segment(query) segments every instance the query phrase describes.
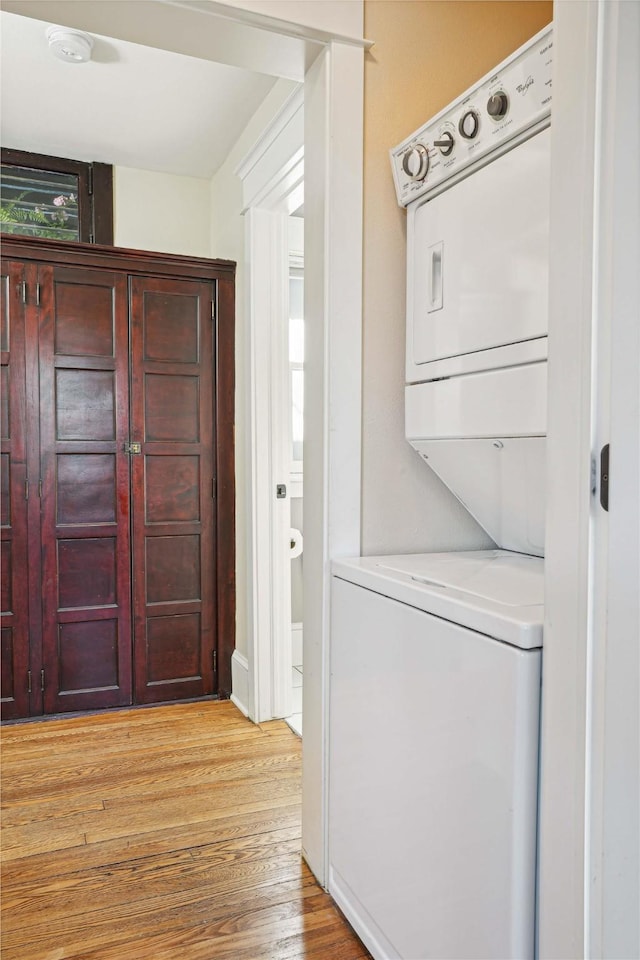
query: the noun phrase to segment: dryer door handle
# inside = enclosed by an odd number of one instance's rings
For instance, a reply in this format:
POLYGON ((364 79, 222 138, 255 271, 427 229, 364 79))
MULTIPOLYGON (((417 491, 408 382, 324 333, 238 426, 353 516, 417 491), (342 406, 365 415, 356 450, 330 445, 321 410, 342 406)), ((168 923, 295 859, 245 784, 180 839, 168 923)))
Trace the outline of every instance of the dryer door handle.
POLYGON ((443 241, 433 245, 428 248, 428 305, 427 312, 433 312, 443 308, 443 241))

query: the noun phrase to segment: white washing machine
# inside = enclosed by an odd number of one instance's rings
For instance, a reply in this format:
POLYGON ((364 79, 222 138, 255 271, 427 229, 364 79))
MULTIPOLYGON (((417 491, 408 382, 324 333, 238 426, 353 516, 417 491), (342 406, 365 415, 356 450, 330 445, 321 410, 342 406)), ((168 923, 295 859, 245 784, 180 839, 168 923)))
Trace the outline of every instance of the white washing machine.
POLYGON ((534 955, 538 741, 543 601, 543 560, 497 550, 344 560, 333 564, 330 718, 329 890, 376 960, 531 959, 534 955))

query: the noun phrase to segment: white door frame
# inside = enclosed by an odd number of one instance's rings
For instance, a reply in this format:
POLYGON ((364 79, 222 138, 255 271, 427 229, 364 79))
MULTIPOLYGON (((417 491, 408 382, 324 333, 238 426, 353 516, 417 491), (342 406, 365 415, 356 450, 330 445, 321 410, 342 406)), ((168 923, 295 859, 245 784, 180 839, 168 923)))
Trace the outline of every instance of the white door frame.
POLYGON ((303 636, 303 718, 302 847, 305 858, 323 886, 327 885, 328 736, 331 560, 361 554, 362 227, 364 48, 332 41, 310 67, 305 78, 305 356, 305 417, 303 525, 305 542, 303 636))
POLYGON ((290 524, 289 474, 290 450, 283 428, 289 411, 288 340, 288 284, 289 266, 288 217, 304 200, 304 99, 302 86, 286 102, 235 170, 242 181, 245 222, 246 383, 247 435, 251 439, 246 453, 249 503, 247 582, 248 655, 247 660, 248 715, 255 723, 290 715, 292 703, 291 674, 291 573, 288 543, 290 524), (288 487, 285 499, 276 497, 276 485, 283 483, 288 487))
MULTIPOLYGON (((317 878, 326 887, 328 858, 327 843, 330 587, 331 559, 360 554, 361 502, 362 173, 363 169, 363 46, 334 42, 327 44, 305 75, 304 96, 305 316, 305 485, 303 526, 305 531, 303 663, 303 854, 317 878)), ((273 696, 275 676, 270 671, 273 650, 268 633, 268 621, 275 622, 273 605, 268 613, 269 599, 251 593, 255 613, 264 613, 262 632, 252 632, 253 649, 247 667, 254 670, 248 690, 260 712, 273 696)), ((261 483, 256 475, 253 489, 262 503, 260 528, 264 536, 278 528, 273 513, 273 471, 264 467, 261 483)), ((253 209, 248 216, 253 237, 274 227, 273 214, 253 209)), ((272 189, 256 188, 255 195, 262 204, 288 195, 277 182, 272 189)), ((270 549, 263 543, 255 543, 257 565, 252 570, 266 572, 270 549)), ((287 684, 283 671, 287 657, 279 658, 279 677, 287 684)))
MULTIPOLYGON (((552 144, 550 283, 548 468, 542 709, 538 952, 541 959, 637 956, 638 839, 637 810, 637 730, 629 737, 629 725, 637 724, 637 636, 627 636, 634 623, 607 620, 602 611, 616 597, 607 593, 606 546, 614 513, 604 518, 598 499, 597 465, 601 446, 608 440, 608 333, 623 330, 628 348, 637 343, 638 257, 638 76, 639 22, 637 4, 608 0, 559 0, 554 7, 554 86, 552 144)), ((615 450, 612 443, 611 511, 622 508, 618 522, 638 523, 637 484, 638 432, 629 426, 627 409, 615 450)), ((628 380, 615 386, 637 403, 637 355, 632 364, 618 364, 618 374, 628 380)), ((638 568, 637 556, 631 556, 631 578, 638 568)))

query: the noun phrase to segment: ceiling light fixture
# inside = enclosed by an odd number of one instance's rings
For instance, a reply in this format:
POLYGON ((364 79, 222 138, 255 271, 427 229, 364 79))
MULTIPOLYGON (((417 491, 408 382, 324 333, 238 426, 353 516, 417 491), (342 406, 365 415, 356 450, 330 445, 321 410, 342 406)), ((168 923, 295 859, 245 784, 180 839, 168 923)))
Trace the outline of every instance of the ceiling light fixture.
POLYGON ((90 60, 93 46, 93 38, 85 33, 54 26, 47 29, 47 37, 50 49, 57 58, 69 63, 82 63, 90 60))

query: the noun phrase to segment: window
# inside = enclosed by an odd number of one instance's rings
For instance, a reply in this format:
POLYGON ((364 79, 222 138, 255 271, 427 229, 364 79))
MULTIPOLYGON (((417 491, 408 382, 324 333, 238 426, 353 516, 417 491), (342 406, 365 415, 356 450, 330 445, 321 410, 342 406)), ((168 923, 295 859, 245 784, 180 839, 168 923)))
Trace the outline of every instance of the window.
POLYGON ((113 241, 113 201, 112 168, 109 164, 87 163, 20 151, 2 149, 0 200, 0 232, 10 234, 64 240, 93 242, 111 245, 113 241))
POLYGON ((304 389, 304 326, 303 303, 303 269, 291 266, 289 278, 289 357, 291 404, 291 434, 292 438, 291 473, 302 473, 303 467, 304 389))

